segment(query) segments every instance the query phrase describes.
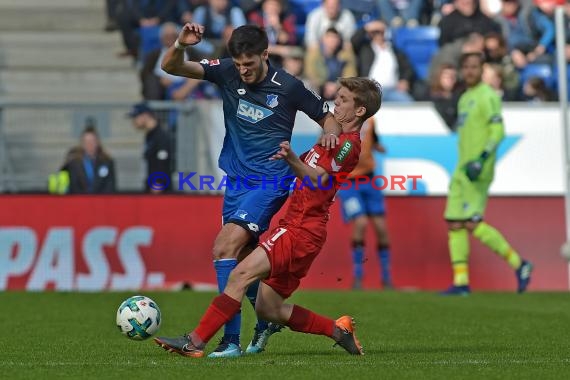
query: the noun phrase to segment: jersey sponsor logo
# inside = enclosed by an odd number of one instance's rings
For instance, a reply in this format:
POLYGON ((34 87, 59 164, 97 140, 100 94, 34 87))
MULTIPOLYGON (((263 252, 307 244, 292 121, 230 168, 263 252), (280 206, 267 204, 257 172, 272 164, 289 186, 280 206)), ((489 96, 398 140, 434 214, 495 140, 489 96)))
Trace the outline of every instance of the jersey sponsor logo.
POLYGON ((218 59, 213 59, 215 60, 211 60, 208 62, 209 66, 216 66, 220 64, 220 60, 218 59))
POLYGON ((268 96, 267 94, 267 99, 266 103, 270 108, 274 108, 279 104, 278 101, 278 95, 273 94, 269 94, 268 96))
POLYGON ((338 162, 342 163, 348 155, 351 150, 353 146, 351 142, 349 141, 345 141, 343 145, 340 147, 339 151, 335 157, 335 161, 338 162))
POLYGON ((244 89, 237 89, 237 93, 240 95, 244 95, 246 94, 246 90, 244 89))
POLYGON ((243 120, 245 120, 254 124, 272 115, 274 112, 268 109, 248 102, 244 100, 240 99, 237 110, 237 117, 243 120))

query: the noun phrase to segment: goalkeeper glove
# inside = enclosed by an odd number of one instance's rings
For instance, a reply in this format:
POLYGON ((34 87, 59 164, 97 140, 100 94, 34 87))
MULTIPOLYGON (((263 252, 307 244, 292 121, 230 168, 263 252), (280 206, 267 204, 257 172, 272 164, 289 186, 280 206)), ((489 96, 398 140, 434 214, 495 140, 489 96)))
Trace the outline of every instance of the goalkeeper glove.
POLYGON ((465 166, 465 172, 470 181, 474 181, 478 178, 481 173, 485 159, 489 156, 488 152, 484 151, 480 156, 480 157, 475 160, 468 162, 465 166))

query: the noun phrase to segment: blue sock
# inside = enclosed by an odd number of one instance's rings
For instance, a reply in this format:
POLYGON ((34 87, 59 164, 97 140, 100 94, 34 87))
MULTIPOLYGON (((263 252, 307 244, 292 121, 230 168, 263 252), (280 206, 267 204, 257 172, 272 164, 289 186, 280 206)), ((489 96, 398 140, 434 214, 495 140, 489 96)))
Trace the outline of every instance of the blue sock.
MULTIPOLYGON (((227 284, 230 273, 237 265, 237 259, 223 259, 219 260, 215 260, 214 263, 218 285, 219 292, 222 293, 227 284)), ((227 322, 224 328, 224 338, 232 343, 239 344, 239 340, 241 323, 241 311, 233 317, 229 322, 227 322)))
MULTIPOLYGON (((257 280, 249 286, 246 292, 246 295, 254 309, 255 311, 255 304, 260 281, 258 280, 257 280)), ((255 328, 258 331, 262 331, 268 328, 268 322, 258 318, 257 321, 255 328)))
POLYGON ((391 285, 392 281, 391 280, 391 266, 390 253, 389 248, 385 247, 379 249, 378 253, 379 261, 381 266, 380 271, 381 275, 382 283, 391 285))
POLYGON ((353 271, 354 279, 361 280, 363 276, 363 269, 364 251, 364 247, 362 246, 354 246, 353 249, 352 253, 353 263, 353 271))

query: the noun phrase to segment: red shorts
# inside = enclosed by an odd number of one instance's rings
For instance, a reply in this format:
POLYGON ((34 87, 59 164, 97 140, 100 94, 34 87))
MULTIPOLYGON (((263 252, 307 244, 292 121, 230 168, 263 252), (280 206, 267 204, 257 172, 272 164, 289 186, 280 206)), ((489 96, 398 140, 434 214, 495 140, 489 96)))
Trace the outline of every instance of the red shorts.
POLYGON ((320 239, 308 236, 307 233, 297 228, 290 229, 282 227, 277 227, 271 233, 269 238, 259 244, 266 252, 271 264, 271 270, 268 278, 262 281, 284 298, 288 298, 299 287, 301 278, 305 277, 312 263, 321 250, 325 240, 325 232, 320 239))

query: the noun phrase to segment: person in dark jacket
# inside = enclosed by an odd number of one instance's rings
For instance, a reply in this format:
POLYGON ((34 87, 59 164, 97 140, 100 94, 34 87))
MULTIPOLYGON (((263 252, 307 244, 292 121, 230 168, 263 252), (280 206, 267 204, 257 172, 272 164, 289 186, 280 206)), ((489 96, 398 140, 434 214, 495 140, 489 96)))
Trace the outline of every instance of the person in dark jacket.
POLYGON ((459 39, 465 38, 474 32, 484 36, 492 32, 501 33, 500 26, 481 11, 477 0, 454 0, 454 4, 455 10, 442 18, 439 24, 440 31, 439 45, 442 47, 459 39))
POLYGON ((387 41, 385 37, 386 27, 385 23, 379 20, 374 20, 364 25, 364 27, 357 30, 355 34, 351 37, 351 42, 355 53, 358 58, 358 76, 368 77, 377 81, 382 85, 383 91, 383 101, 388 102, 411 102, 413 99, 410 94, 412 83, 415 76, 412 66, 405 54, 401 53, 387 41))
POLYGON ((87 126, 81 135, 80 146, 72 148, 68 154, 67 162, 62 170, 66 170, 69 174, 69 194, 103 194, 114 193, 116 190, 116 186, 114 162, 111 157, 103 148, 96 130, 93 126, 87 126))
POLYGON ((169 134, 161 126, 157 118, 152 110, 145 102, 134 105, 128 116, 132 118, 133 126, 137 129, 145 132, 145 143, 143 156, 146 164, 147 174, 144 183, 146 192, 156 194, 171 191, 171 140, 169 134))

